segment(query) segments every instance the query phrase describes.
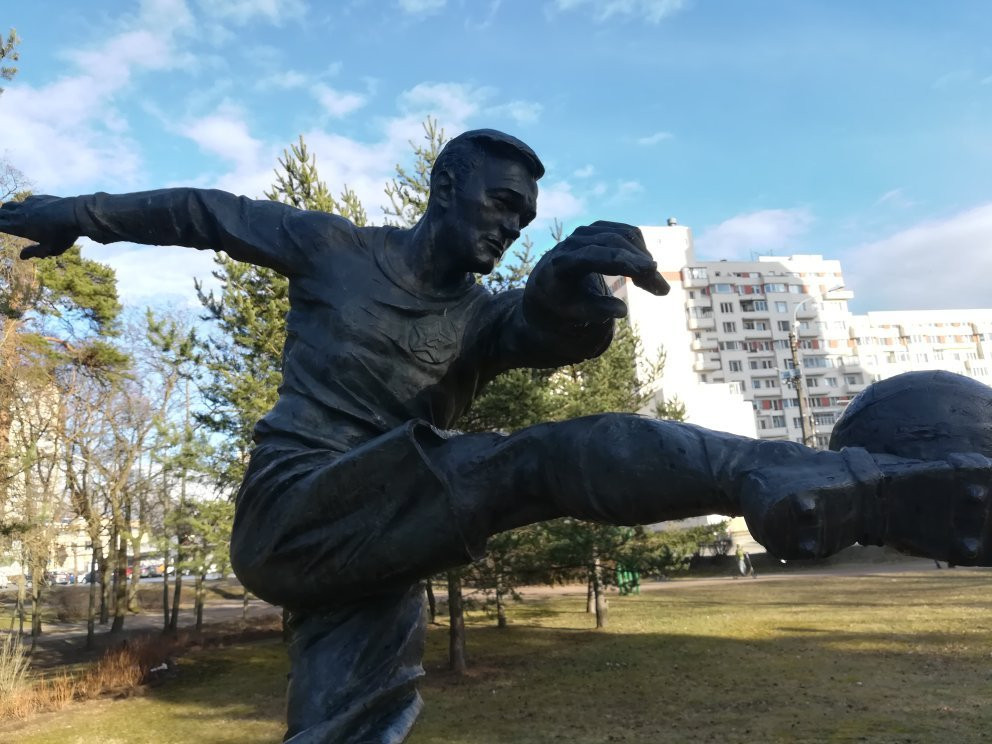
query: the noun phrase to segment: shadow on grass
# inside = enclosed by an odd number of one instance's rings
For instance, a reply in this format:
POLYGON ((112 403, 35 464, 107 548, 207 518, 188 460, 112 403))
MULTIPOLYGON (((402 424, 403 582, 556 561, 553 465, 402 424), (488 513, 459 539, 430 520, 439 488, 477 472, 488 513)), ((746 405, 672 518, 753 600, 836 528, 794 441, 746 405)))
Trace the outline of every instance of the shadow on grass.
POLYGON ((409 744, 539 742, 566 739, 573 743, 611 741, 664 742, 826 741, 983 742, 992 724, 992 712, 987 704, 992 682, 987 661, 988 637, 979 643, 973 634, 844 632, 777 627, 772 638, 739 640, 698 635, 602 633, 540 628, 516 628, 509 632, 488 628, 471 630, 469 654, 474 670, 465 678, 454 677, 434 660, 423 688, 427 708, 409 744))

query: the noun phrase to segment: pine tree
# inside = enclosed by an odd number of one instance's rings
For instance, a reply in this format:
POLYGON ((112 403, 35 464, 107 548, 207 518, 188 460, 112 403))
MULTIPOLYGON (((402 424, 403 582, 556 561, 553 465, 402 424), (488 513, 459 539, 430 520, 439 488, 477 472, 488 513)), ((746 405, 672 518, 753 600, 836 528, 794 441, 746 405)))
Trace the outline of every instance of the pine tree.
MULTIPOLYGON (((0 35, 0 80, 11 80, 18 71, 17 67, 4 65, 4 61, 16 62, 20 58, 16 48, 20 41, 15 29, 11 29, 8 34, 6 40, 0 35)), ((1 95, 4 88, 0 88, 1 95)))

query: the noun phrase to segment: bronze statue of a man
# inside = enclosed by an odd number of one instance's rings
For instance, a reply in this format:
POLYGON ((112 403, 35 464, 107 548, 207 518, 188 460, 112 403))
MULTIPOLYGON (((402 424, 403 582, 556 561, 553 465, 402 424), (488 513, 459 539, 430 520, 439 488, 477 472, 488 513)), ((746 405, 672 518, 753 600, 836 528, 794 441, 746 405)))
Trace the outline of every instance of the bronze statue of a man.
POLYGON ((472 276, 488 273, 536 213, 537 183, 545 169, 532 149, 511 135, 478 129, 451 139, 434 163, 428 209, 414 228, 357 227, 340 217, 213 191, 181 188, 113 196, 104 194, 66 198, 36 196, 0 208, 0 231, 37 241, 21 257, 57 256, 82 235, 101 243, 124 241, 225 251, 230 257, 275 269, 289 278, 290 304, 279 401, 255 428, 256 447, 238 497, 231 560, 243 583, 260 597, 292 611, 287 740, 293 742, 402 742, 418 715, 424 630, 422 578, 482 556, 488 536, 520 525, 565 516, 618 524, 639 524, 713 513, 745 516, 754 536, 779 558, 823 557, 855 542, 890 545, 963 565, 992 564, 987 488, 992 467, 980 454, 919 462, 851 447, 840 452, 815 452, 795 443, 754 440, 634 415, 609 414, 531 427, 511 435, 448 432, 485 384, 500 372, 517 367, 555 367, 595 356, 606 350, 625 305, 607 291, 602 275, 623 275, 656 296, 669 291, 635 226, 601 222, 580 228, 541 258, 523 290, 491 295, 472 276), (905 518, 926 502, 927 521, 905 518))

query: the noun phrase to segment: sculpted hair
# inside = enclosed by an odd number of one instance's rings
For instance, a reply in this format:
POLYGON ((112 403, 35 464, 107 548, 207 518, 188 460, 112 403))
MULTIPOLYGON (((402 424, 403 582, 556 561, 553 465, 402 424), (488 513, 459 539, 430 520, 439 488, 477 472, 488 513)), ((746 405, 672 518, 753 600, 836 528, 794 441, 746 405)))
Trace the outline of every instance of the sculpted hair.
POLYGON ((529 146, 513 136, 491 129, 478 129, 464 132, 453 138, 443 147, 434 164, 431 173, 431 188, 437 174, 447 170, 457 182, 461 181, 488 156, 511 159, 524 164, 536 181, 546 173, 544 167, 537 155, 529 146))

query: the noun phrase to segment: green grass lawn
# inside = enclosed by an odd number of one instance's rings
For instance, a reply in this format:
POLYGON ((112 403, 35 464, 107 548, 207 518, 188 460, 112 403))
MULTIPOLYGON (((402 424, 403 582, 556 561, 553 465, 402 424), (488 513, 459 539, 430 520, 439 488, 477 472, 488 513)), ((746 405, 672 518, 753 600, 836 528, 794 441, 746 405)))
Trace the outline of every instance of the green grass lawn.
MULTIPOLYGON (((426 662, 428 677, 422 688, 427 706, 409 744, 520 742, 798 742, 987 742, 992 723, 992 571, 962 570, 938 572, 703 582, 676 582, 664 589, 629 598, 611 598, 610 629, 596 632, 581 597, 532 601, 513 607, 510 628, 500 631, 481 620, 469 627, 470 675, 458 679, 444 671, 445 627, 431 631, 426 662)), ((266 643, 210 650, 182 658, 179 678, 138 698, 82 704, 20 724, 0 726, 0 739, 30 744, 212 742, 272 742, 280 739, 286 661, 280 644, 266 643)))

